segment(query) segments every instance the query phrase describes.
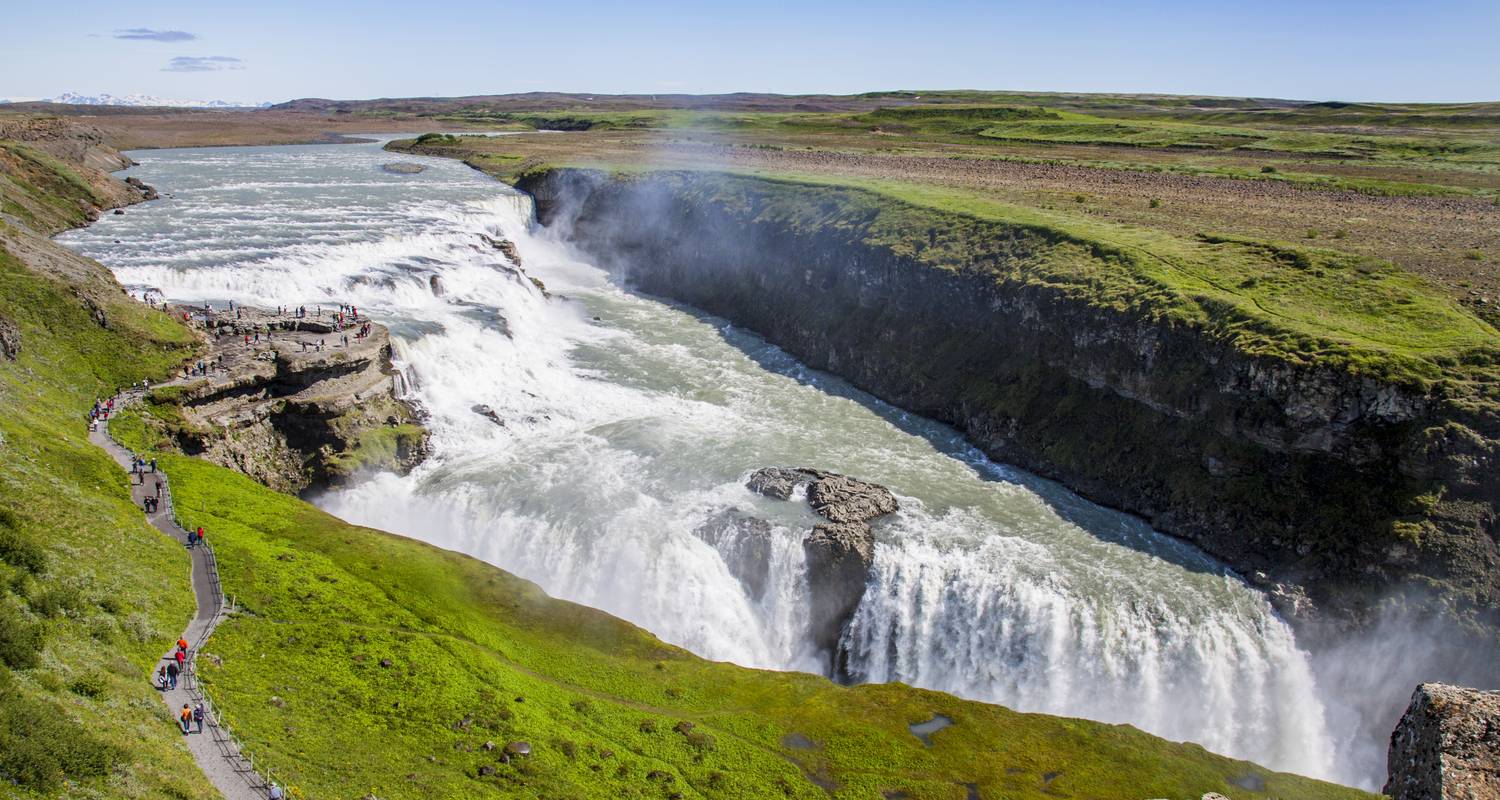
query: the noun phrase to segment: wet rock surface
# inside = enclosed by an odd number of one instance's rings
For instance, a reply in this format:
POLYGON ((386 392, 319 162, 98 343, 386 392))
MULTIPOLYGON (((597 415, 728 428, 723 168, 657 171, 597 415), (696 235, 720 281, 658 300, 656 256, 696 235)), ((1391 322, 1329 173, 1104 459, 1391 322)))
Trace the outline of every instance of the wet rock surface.
POLYGON ((751 597, 758 600, 764 596, 770 568, 771 542, 772 529, 769 522, 736 509, 730 509, 715 515, 694 530, 694 534, 717 550, 725 564, 751 597))
POLYGON ((767 467, 754 471, 746 483, 747 488, 762 495, 788 501, 797 488, 808 484, 818 474, 812 470, 777 467, 767 467))
POLYGON ((492 248, 500 252, 513 264, 518 267, 524 266, 516 245, 511 240, 503 238, 497 239, 484 234, 480 234, 480 238, 492 248))
POLYGON ((809 623, 811 637, 821 648, 831 651, 836 647, 841 631, 862 600, 868 581, 868 572, 873 559, 873 534, 868 524, 861 522, 848 523, 819 523, 804 540, 811 604, 809 623))
POLYGON ((1392 736, 1388 758, 1388 781, 1382 791, 1396 800, 1500 800, 1500 691, 1485 691, 1429 682, 1418 686, 1405 713, 1392 736))
POLYGON ((125 183, 140 192, 143 200, 149 201, 158 199, 160 195, 156 189, 150 185, 145 183, 138 178, 132 176, 125 178, 125 183))
POLYGON ((408 174, 417 174, 423 172, 427 168, 423 165, 407 162, 390 162, 382 165, 382 169, 388 173, 405 175, 408 174))
POLYGON ((498 413, 491 406, 484 404, 476 404, 471 407, 471 411, 503 427, 505 423, 498 413))
POLYGON ((811 637, 823 650, 834 651, 843 628, 863 597, 874 552, 874 536, 869 522, 898 510, 899 505, 893 494, 883 486, 841 474, 808 468, 766 467, 752 472, 745 484, 750 491, 781 500, 789 500, 804 487, 809 507, 829 522, 817 523, 803 541, 811 601, 809 624, 811 637))

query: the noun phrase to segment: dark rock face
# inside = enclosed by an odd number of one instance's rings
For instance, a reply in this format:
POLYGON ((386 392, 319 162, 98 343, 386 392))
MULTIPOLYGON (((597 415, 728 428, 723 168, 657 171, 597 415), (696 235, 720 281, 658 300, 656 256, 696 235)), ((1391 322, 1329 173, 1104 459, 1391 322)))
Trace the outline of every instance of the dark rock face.
MULTIPOLYGON (((881 216, 894 202, 850 190, 785 185, 743 177, 666 173, 626 180, 581 170, 555 170, 528 176, 517 185, 536 199, 538 220, 571 228, 573 241, 640 289, 726 317, 800 358, 906 410, 954 425, 991 457, 1059 481, 1094 501, 1139 514, 1160 530, 1184 538, 1249 576, 1260 570, 1299 614, 1358 621, 1367 605, 1394 594, 1430 608, 1455 607, 1495 631, 1500 624, 1500 413, 1325 362, 1298 363, 1239 350, 1221 331, 1163 320, 1151 308, 1094 302, 1073 289, 1028 279, 1028 265, 1071 243, 1038 231, 912 207, 881 216)), ((801 479, 783 475, 764 484, 773 497, 801 479)))
POLYGON ((1383 792, 1396 800, 1500 800, 1500 691, 1484 691, 1441 684, 1422 684, 1415 690, 1410 704, 1392 736, 1388 759, 1389 776, 1383 792))
POLYGON ((874 552, 874 535, 868 522, 898 510, 897 499, 885 487, 840 474, 807 468, 767 467, 754 471, 746 481, 747 488, 760 494, 782 500, 790 500, 798 488, 807 487, 807 501, 812 509, 831 522, 817 524, 803 541, 811 599, 810 632, 812 639, 822 648, 831 652, 836 648, 842 630, 864 596, 874 552))
POLYGON ((473 412, 488 419, 498 425, 504 427, 505 423, 498 413, 491 407, 485 404, 477 404, 470 407, 473 412))
POLYGON ((873 561, 874 538, 870 526, 864 522, 818 523, 804 541, 811 597, 810 632, 813 639, 821 648, 832 652, 836 647, 842 630, 858 606, 867 587, 869 569, 873 561))
POLYGON ((0 357, 12 361, 16 360, 21 350, 21 334, 17 325, 12 320, 0 315, 0 357))
POLYGON ((729 509, 712 517, 694 531, 695 535, 717 550, 731 573, 738 579, 750 597, 758 600, 764 596, 770 565, 771 539, 771 525, 766 521, 735 509, 729 509))
POLYGON ((516 247, 512 241, 503 238, 497 239, 484 234, 480 234, 481 239, 492 248, 500 252, 513 264, 518 267, 523 266, 522 260, 516 247))
POLYGON ((430 289, 434 296, 438 297, 442 297, 447 293, 441 279, 441 276, 434 274, 429 277, 429 283, 430 289))

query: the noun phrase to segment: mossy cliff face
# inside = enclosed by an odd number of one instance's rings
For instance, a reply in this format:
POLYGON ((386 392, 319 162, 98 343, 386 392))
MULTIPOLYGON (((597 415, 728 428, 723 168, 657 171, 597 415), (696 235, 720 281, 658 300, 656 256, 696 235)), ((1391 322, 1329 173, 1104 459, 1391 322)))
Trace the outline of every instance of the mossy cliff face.
POLYGON ((1109 253, 1062 235, 906 205, 865 191, 720 174, 654 173, 626 176, 562 169, 525 174, 517 184, 536 198, 539 220, 567 231, 576 242, 640 289, 697 306, 751 329, 815 367, 837 373, 887 401, 956 426, 993 457, 1059 480, 1096 501, 1140 514, 1161 530, 1189 539, 1266 586, 1290 617, 1309 616, 1314 603, 1340 618, 1358 618, 1370 603, 1396 594, 1441 601, 1469 619, 1494 624, 1500 589, 1494 510, 1500 498, 1494 464, 1496 418, 1484 402, 1443 397, 1437 382, 1387 377, 1353 356, 1258 355, 1227 331, 1259 323, 1226 318, 1201 325, 1166 312, 1152 297, 1115 297, 1086 281, 1056 282, 1048 265, 1070 259, 1069 272, 1088 275, 1091 260, 1105 266, 1109 253))

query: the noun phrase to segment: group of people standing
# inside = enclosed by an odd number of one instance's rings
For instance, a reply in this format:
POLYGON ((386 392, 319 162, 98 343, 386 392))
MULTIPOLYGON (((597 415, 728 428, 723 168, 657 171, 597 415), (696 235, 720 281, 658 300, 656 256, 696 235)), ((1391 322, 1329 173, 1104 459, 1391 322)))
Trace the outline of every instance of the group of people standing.
POLYGON ((88 414, 88 425, 90 431, 94 431, 97 427, 98 422, 102 420, 108 420, 114 406, 114 398, 112 397, 107 400, 100 400, 96 399, 88 414))
MULTIPOLYGON (((186 675, 189 643, 185 640, 180 638, 173 653, 166 658, 167 663, 159 668, 155 681, 156 688, 160 691, 177 690, 179 679, 186 680, 186 675)), ((206 715, 204 705, 200 702, 195 705, 184 703, 178 715, 178 722, 184 735, 188 734, 192 725, 196 723, 196 732, 201 733, 206 715)))
MULTIPOLYGON (((157 463, 154 457, 148 460, 138 457, 132 458, 131 468, 132 483, 138 483, 144 485, 145 481, 145 476, 148 472, 152 474, 157 474, 157 463)), ((160 490, 158 488, 158 498, 160 494, 160 490)))

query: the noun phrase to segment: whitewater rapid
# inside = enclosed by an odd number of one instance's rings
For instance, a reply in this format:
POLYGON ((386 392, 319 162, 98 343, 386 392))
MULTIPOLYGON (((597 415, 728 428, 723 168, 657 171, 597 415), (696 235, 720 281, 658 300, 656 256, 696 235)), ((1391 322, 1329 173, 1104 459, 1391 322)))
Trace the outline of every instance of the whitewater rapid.
POLYGON ((814 521, 804 506, 758 497, 742 487, 745 473, 765 465, 813 466, 889 485, 903 509, 879 525, 870 587, 841 643, 852 674, 869 681, 901 681, 1022 709, 1123 723, 1283 770, 1370 786, 1384 763, 1371 737, 1333 731, 1307 656, 1261 595, 1198 551, 1047 482, 985 459, 950 429, 899 411, 723 322, 627 290, 532 223, 529 200, 455 162, 425 158, 421 175, 389 175, 378 143, 356 145, 144 151, 132 172, 165 196, 59 239, 110 266, 128 289, 158 288, 171 300, 279 305, 354 304, 389 323, 410 398, 430 415, 431 457, 408 476, 382 474, 315 500, 350 521, 391 530, 465 552, 535 581, 551 594, 607 610, 704 656, 757 667, 825 671, 830 658, 807 642, 802 537, 814 521), (695 530, 728 507, 770 520, 772 537, 765 590, 752 594, 695 530), (518 273, 479 234, 515 241, 527 274, 518 273), (487 405, 503 424, 475 411, 487 405))

